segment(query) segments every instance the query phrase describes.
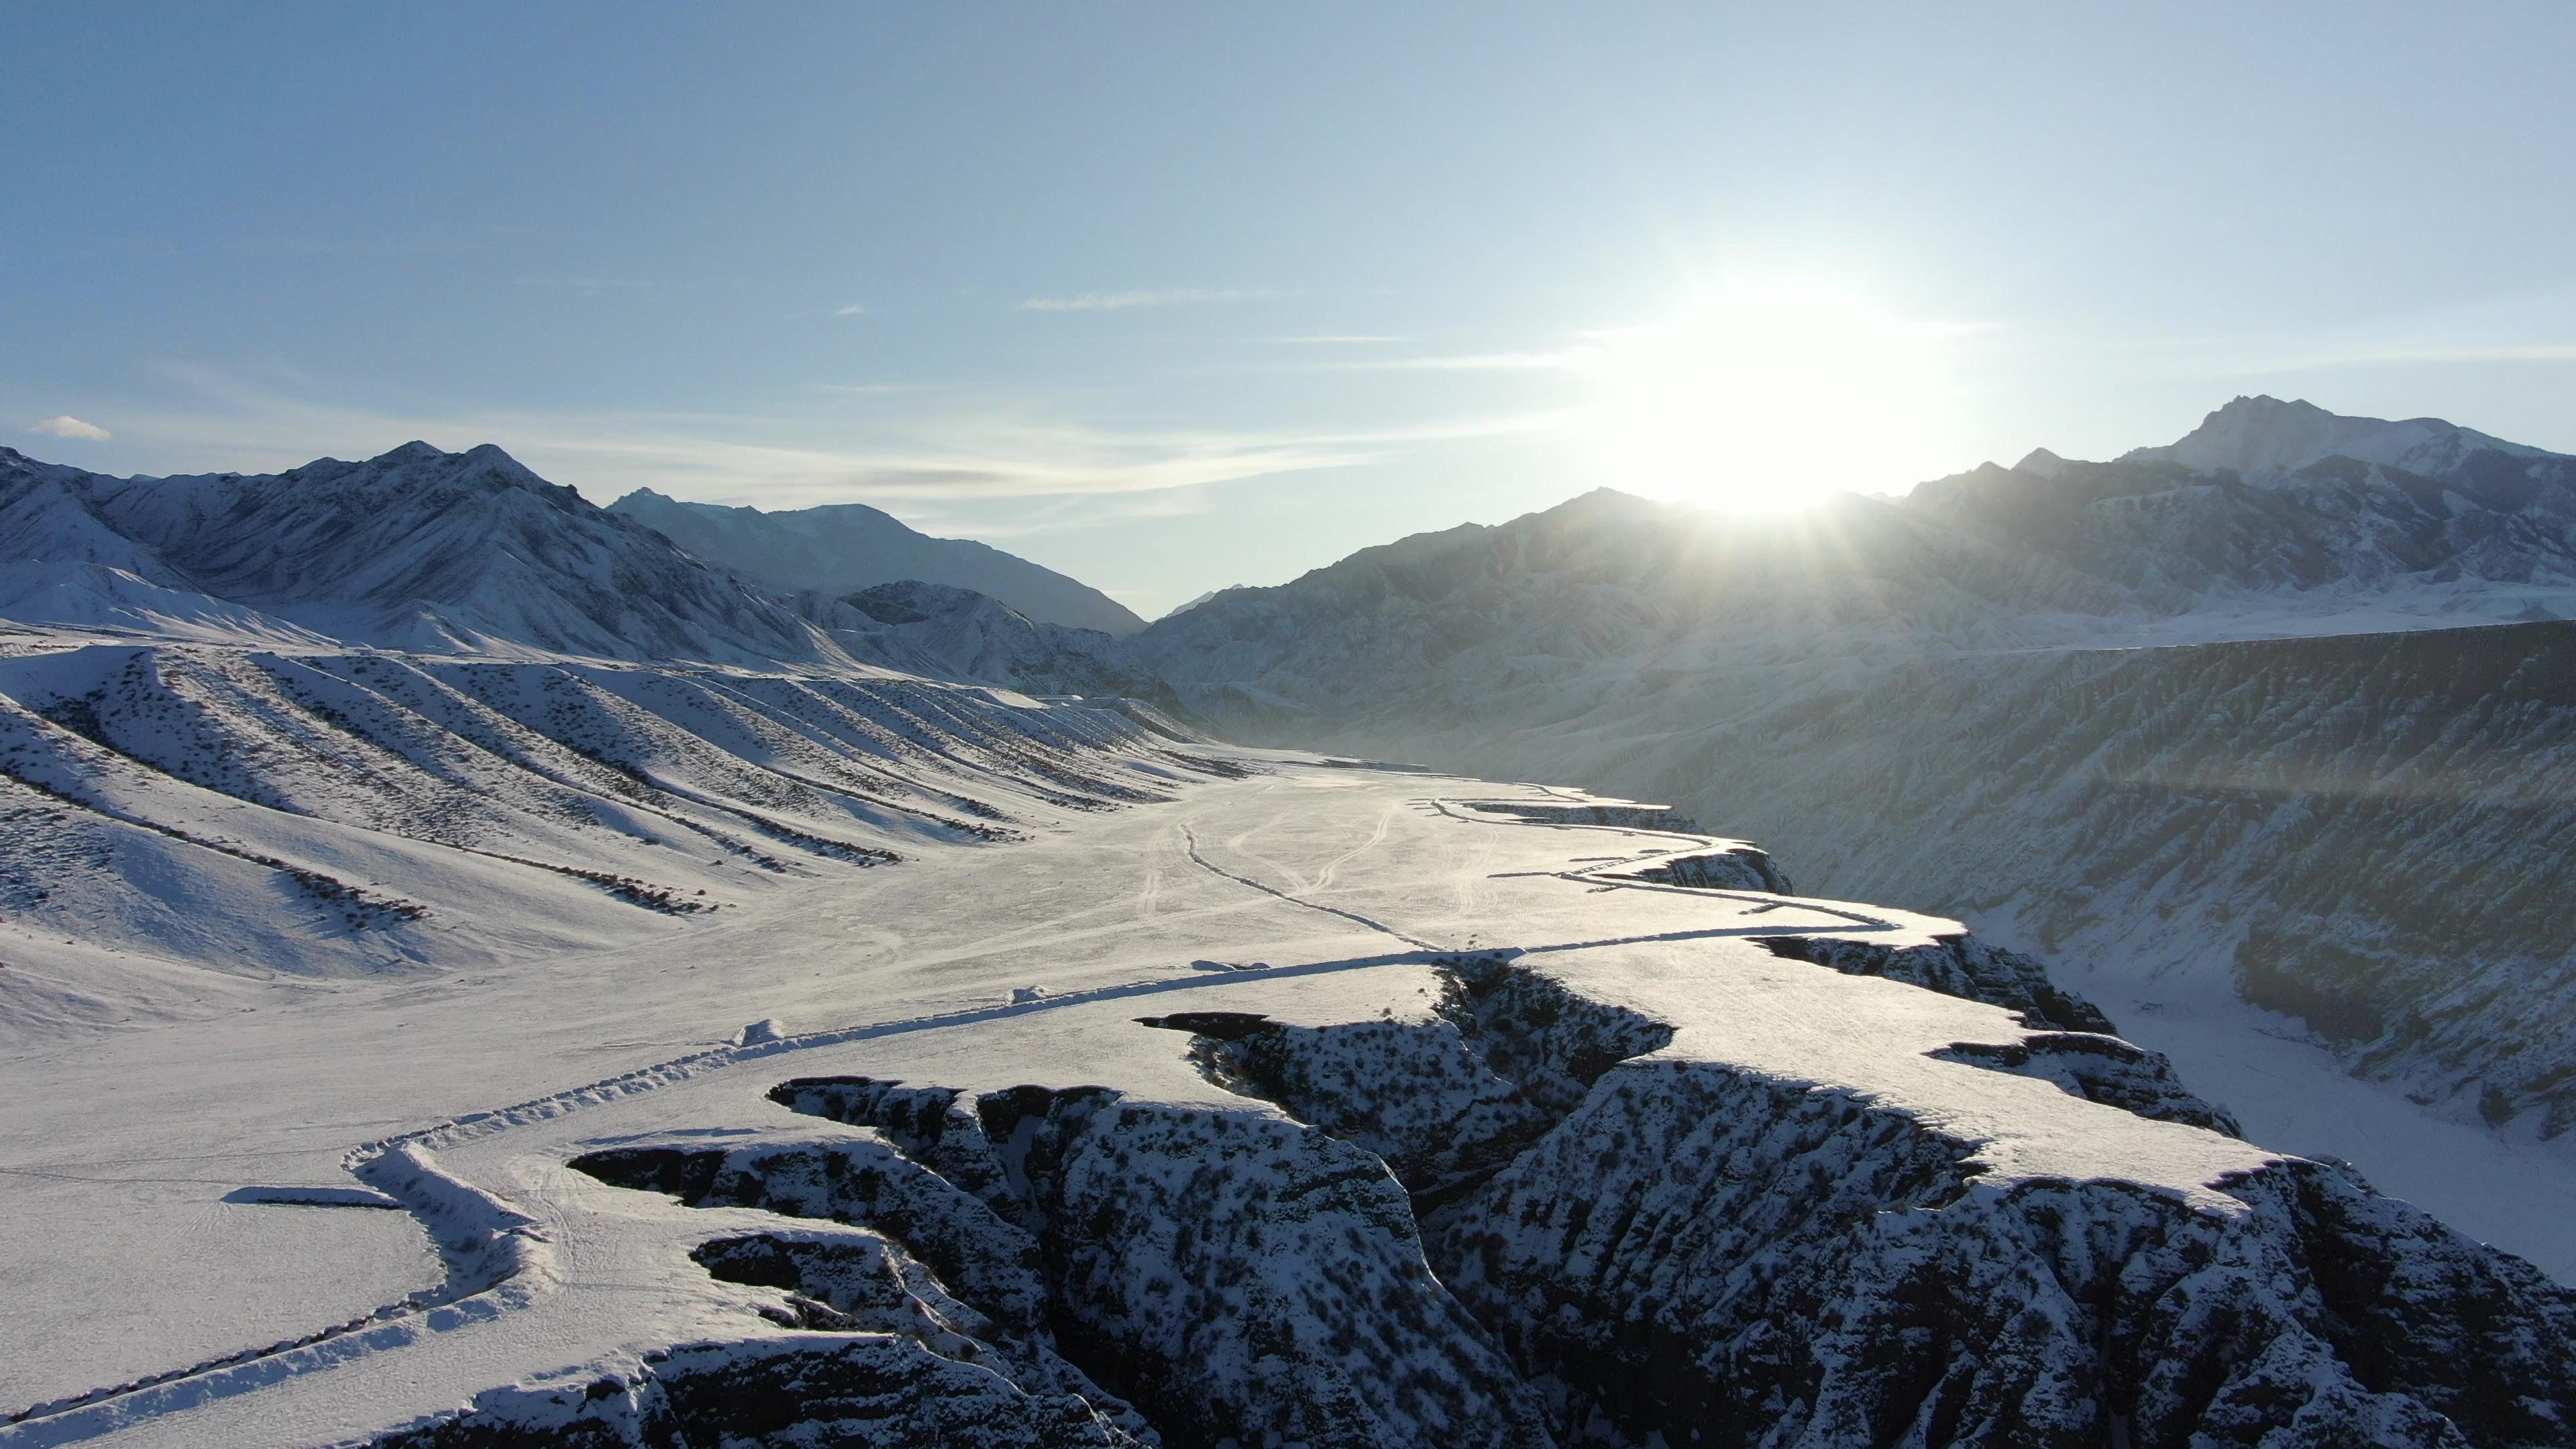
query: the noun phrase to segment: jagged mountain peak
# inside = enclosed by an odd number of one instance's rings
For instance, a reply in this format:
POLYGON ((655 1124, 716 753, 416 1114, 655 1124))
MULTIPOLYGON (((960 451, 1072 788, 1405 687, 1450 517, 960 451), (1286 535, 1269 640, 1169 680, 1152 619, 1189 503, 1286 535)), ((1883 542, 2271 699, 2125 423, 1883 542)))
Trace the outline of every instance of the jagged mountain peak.
POLYGON ((2134 450, 2120 460, 2126 462, 2171 461, 2202 473, 2234 472, 2249 480, 2291 474, 2330 458, 2343 457, 2429 475, 2454 468, 2480 450, 2520 457, 2545 457, 2546 453, 2429 416, 2396 421, 2338 414, 2307 401, 2241 395, 2206 416, 2199 426, 2172 445, 2134 450))
MULTIPOLYGON (((194 615, 231 618, 224 606, 242 605, 330 636, 368 643, 473 651, 530 649, 601 657, 676 658, 745 662, 811 659, 828 647, 792 610, 676 549, 652 530, 590 504, 572 487, 550 483, 492 443, 454 454, 415 440, 362 462, 322 458, 284 473, 119 478, 59 467, 14 468, 0 483, 0 555, 88 562, 200 598, 194 615)), ((106 600, 90 600, 64 617, 123 616, 106 600)))
POLYGON ((2013 466, 2012 471, 2053 480, 2061 475, 2069 461, 2044 446, 2032 450, 2013 466))

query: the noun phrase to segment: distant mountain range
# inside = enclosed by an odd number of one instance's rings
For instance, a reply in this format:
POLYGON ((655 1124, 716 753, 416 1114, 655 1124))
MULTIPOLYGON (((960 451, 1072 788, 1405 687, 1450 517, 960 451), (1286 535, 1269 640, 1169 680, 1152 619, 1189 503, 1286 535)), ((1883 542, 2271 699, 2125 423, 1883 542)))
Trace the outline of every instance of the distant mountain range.
POLYGON ((607 510, 541 478, 491 444, 453 455, 416 441, 360 463, 326 459, 281 474, 119 478, 43 463, 0 449, 0 619, 106 635, 279 647, 367 646, 480 657, 554 657, 895 669, 908 674, 1061 693, 1094 692, 1126 681, 1106 633, 1029 617, 986 595, 938 584, 913 584, 936 602, 899 619, 846 602, 886 579, 833 592, 777 586, 676 546, 660 525, 770 539, 796 519, 828 514, 826 533, 880 564, 917 551, 925 568, 965 567, 1019 582, 1083 615, 1137 621, 1103 595, 983 545, 925 538, 875 510, 852 507, 781 516, 680 504, 640 493, 607 510))
POLYGON ((1137 657, 1209 712, 1327 710, 1338 720, 1479 714, 1523 681, 1567 686, 1558 702, 1517 694, 1510 713, 1599 706, 1620 691, 1727 664, 2319 633, 2576 616, 2576 459, 2504 443, 2434 420, 2389 423, 2336 417, 2308 404, 2241 397, 2178 443, 2095 464, 2037 452, 2013 469, 1990 464, 1887 499, 1845 495, 1802 513, 1746 517, 1647 501, 1604 490, 1499 526, 1465 526, 1369 549, 1280 587, 1231 589, 1159 622, 1131 642, 1137 657))
POLYGON ((838 504, 778 512, 680 501, 643 488, 611 503, 609 511, 654 528, 693 555, 781 592, 811 591, 837 597, 878 585, 910 579, 968 589, 990 596, 1032 620, 1124 636, 1144 627, 1144 620, 1097 589, 978 541, 927 537, 878 509, 858 504, 838 504))
POLYGON ((794 609, 675 549, 649 529, 585 502, 574 489, 549 484, 491 444, 453 455, 416 441, 361 463, 326 459, 277 475, 212 474, 163 478, 116 478, 34 461, 0 448, 0 558, 36 560, 50 570, 44 588, 42 623, 156 630, 164 622, 202 633, 236 622, 269 631, 428 651, 503 654, 526 649, 610 658, 680 658, 736 662, 814 659, 833 653, 831 643, 794 609))

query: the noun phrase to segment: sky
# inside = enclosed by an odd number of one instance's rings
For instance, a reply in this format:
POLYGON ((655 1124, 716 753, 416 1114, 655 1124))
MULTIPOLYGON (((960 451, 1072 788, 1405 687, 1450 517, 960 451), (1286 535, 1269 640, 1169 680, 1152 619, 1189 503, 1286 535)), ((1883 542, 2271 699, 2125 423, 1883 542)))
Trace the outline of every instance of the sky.
POLYGON ((1277 582, 1397 535, 1512 517, 1605 484, 1732 507, 1780 506, 1841 487, 1883 492, 2040 446, 2084 458, 2172 440, 2238 393, 2303 397, 2343 413, 2444 417, 2518 441, 2576 452, 2576 8, 2561 6, 1291 6, 65 5, 0 2, 12 104, 0 137, 0 445, 108 473, 251 471, 381 452, 416 437, 456 451, 489 440, 601 503, 634 489, 773 509, 863 500, 931 532, 978 537, 1093 583, 1149 617, 1224 584, 1277 582))

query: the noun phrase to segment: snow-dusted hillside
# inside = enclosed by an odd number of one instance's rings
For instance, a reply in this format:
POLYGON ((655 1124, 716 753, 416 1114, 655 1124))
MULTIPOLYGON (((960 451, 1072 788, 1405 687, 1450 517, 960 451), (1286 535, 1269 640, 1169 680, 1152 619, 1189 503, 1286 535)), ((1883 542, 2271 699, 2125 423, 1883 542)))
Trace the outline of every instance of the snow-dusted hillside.
POLYGON ((1086 584, 977 541, 928 537, 876 508, 842 503, 785 512, 684 502, 642 488, 609 504, 610 511, 658 530, 693 555, 783 592, 809 591, 836 597, 895 581, 916 580, 976 591, 1038 622, 1123 636, 1143 627, 1144 621, 1124 606, 1086 584))
POLYGON ((1128 663, 1116 640, 1099 631, 1036 621, 995 599, 971 590, 905 579, 860 591, 837 601, 877 625, 869 643, 882 650, 915 650, 932 672, 946 678, 990 682, 1045 695, 1137 695, 1168 703, 1172 691, 1128 663))
POLYGON ((0 1035, 27 1046, 70 1024, 199 1015, 233 999, 226 977, 365 978, 515 961, 659 938, 679 919, 755 905, 800 882, 841 878, 930 849, 982 847, 1075 814, 1156 798, 1203 764, 1180 747, 1190 736, 1142 706, 1044 707, 1017 696, 900 677, 772 674, 393 654, 65 644, 0 654, 0 934, 11 969, 0 981, 0 1035), (78 955, 50 960, 58 932, 78 955))

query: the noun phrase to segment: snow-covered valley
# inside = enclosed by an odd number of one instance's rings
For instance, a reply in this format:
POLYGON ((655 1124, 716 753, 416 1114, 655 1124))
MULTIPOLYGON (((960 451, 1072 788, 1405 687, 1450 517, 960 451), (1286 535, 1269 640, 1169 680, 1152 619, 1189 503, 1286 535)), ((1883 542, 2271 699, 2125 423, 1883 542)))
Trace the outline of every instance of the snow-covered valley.
MULTIPOLYGON (((2554 1443, 2576 1396, 2565 1376, 2576 1305, 2562 1288, 2321 1166, 2268 1154, 2037 973, 1931 917, 1760 890, 1769 861, 1666 816, 1547 791, 1192 744, 1242 776, 1202 773, 1116 811, 1021 812, 1029 838, 923 848, 904 863, 793 882, 745 909, 653 919, 653 938, 413 980, 249 985, 220 1018, 78 1034, 9 1058, 13 1321, 8 1442, 232 1443, 799 1442, 998 1444, 1636 1442, 1698 1429, 1722 1443, 2028 1442, 2182 1442, 2193 1433, 2274 1433, 2273 1443, 2554 1443)), ((1147 764, 1170 743, 1129 738, 1099 761, 1147 764)))
MULTIPOLYGON (((2370 636, 2353 620, 2507 618, 2570 586, 2522 521, 2349 527, 2337 584, 2279 594, 2218 580, 2195 606, 2068 549, 1829 514, 1712 545, 1639 502, 1600 495, 1511 526, 1414 539, 1281 590, 1228 590, 1129 639, 1038 620, 973 591, 917 580, 793 597, 712 566, 489 450, 411 448, 266 478, 113 479, 0 456, 0 613, 0 1280, 8 1283, 0 1445, 1498 1445, 2563 1445, 2576 1410, 2576 1301, 2568 1277, 2563 895, 2570 624, 2370 636), (2362 587, 2391 550, 2448 549, 2455 577, 2362 587), (2316 637, 2108 649, 2240 630, 2316 637)), ((2419 428, 2377 468, 2451 457, 2419 428)), ((2284 515, 2238 497, 2228 539, 2284 515)), ((1966 493, 2050 482, 2045 459, 1966 493)))

